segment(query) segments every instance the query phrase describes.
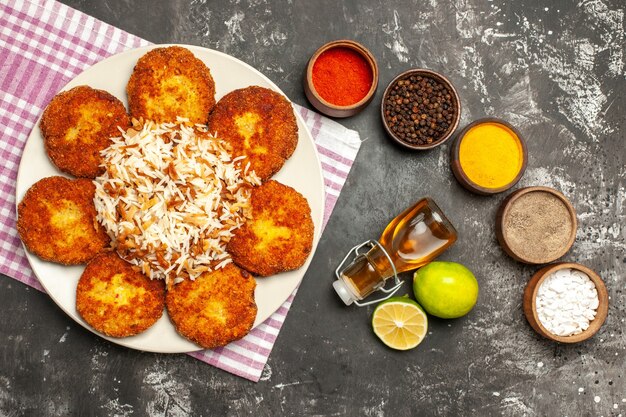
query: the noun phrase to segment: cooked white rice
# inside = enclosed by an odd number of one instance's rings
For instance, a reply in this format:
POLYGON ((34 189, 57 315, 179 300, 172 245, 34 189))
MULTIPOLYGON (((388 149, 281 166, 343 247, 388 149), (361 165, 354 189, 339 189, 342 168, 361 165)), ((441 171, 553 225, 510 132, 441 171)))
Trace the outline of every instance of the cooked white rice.
POLYGON ((183 118, 176 123, 155 124, 147 121, 140 130, 130 129, 117 138, 112 139, 113 143, 102 152, 106 173, 95 179, 96 191, 94 200, 98 219, 112 239, 112 245, 123 258, 139 267, 150 278, 178 282, 188 278, 193 280, 203 272, 221 268, 232 261, 225 248, 235 229, 241 226, 250 215, 250 187, 261 183, 247 162, 242 168, 243 156, 234 158, 230 155, 231 147, 225 142, 207 133, 206 126, 192 125, 183 118))

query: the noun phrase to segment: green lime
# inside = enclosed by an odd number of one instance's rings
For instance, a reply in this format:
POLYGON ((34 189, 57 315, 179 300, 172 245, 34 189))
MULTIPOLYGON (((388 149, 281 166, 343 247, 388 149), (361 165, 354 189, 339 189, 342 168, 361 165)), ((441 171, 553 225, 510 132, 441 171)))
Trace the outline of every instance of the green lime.
POLYGON ((414 273, 413 286, 414 293, 417 300, 429 314, 442 318, 457 318, 466 315, 473 308, 477 301, 479 290, 478 283, 473 273, 467 268, 459 263, 449 262, 431 262, 414 273))
POLYGON ((399 350, 406 350, 414 348, 419 345, 426 335, 428 325, 426 313, 416 302, 406 297, 394 297, 379 304, 374 311, 372 318, 372 325, 374 333, 379 337, 384 344, 391 348, 399 350))

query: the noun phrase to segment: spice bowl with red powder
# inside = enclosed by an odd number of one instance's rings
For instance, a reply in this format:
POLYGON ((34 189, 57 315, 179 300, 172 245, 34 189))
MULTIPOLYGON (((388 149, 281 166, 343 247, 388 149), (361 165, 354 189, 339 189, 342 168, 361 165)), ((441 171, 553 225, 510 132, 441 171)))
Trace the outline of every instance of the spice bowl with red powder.
POLYGON ((411 69, 400 74, 391 81, 385 90, 381 104, 381 114, 383 125, 389 136, 400 145, 406 148, 414 150, 426 150, 440 145, 450 138, 456 129, 460 120, 461 110, 460 99, 452 83, 444 76, 436 72, 425 69, 411 69))
POLYGON ((338 40, 324 44, 314 53, 308 63, 304 80, 304 89, 307 98, 314 107, 323 114, 333 117, 340 118, 353 116, 365 108, 371 101, 377 89, 379 72, 375 58, 367 48, 357 42, 350 40, 338 40))

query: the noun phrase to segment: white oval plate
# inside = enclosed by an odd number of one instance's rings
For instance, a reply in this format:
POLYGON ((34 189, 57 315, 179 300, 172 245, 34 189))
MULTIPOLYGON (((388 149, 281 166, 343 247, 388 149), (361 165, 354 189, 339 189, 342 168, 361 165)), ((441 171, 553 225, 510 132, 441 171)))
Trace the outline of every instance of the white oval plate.
MULTIPOLYGON (((295 112, 299 130, 299 139, 297 147, 293 155, 273 178, 284 184, 291 186, 305 196, 309 203, 315 228, 312 251, 306 262, 300 269, 257 280, 255 295, 258 311, 254 327, 263 322, 280 307, 302 280, 311 260, 320 237, 324 206, 324 185, 321 168, 313 139, 299 114, 295 112)), ((44 261, 26 250, 27 257, 34 272, 52 299, 74 320, 91 331, 113 342, 127 347, 151 352, 174 353, 197 351, 200 347, 180 336, 172 325, 166 312, 156 324, 142 334, 126 338, 111 338, 94 331, 80 316, 75 309, 76 287, 84 266, 65 266, 44 261)), ((254 68, 235 58, 220 52, 196 46, 180 45, 189 49, 210 68, 216 87, 216 100, 230 91, 252 85, 257 85, 274 90, 284 95, 276 85, 254 68)), ((137 60, 149 50, 167 45, 154 45, 124 52, 110 57, 94 65, 76 77, 62 89, 66 90, 79 85, 88 85, 94 88, 106 90, 127 105, 125 88, 137 60)), ((18 173, 16 191, 16 202, 20 202, 28 188, 37 181, 47 176, 64 175, 49 160, 45 151, 38 121, 27 140, 18 173)))

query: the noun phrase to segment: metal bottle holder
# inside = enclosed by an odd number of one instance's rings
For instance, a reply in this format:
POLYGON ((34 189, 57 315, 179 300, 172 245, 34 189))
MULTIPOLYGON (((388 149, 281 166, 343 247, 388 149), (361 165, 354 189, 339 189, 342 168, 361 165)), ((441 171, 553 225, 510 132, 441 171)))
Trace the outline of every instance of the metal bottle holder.
POLYGON ((354 254, 354 258, 352 259, 351 263, 355 261, 358 257, 364 255, 358 251, 367 245, 371 249, 377 246, 387 258, 393 270, 394 282, 394 286, 388 289, 385 288, 386 279, 384 280, 373 290, 375 291, 379 290, 387 294, 381 298, 365 302, 360 302, 354 299, 354 304, 360 307, 371 305, 388 299, 394 295, 404 283, 399 278, 394 264, 390 256, 386 250, 377 240, 372 239, 354 247, 349 251, 335 271, 336 278, 342 281, 341 274, 344 270, 343 268, 351 254, 354 254))

